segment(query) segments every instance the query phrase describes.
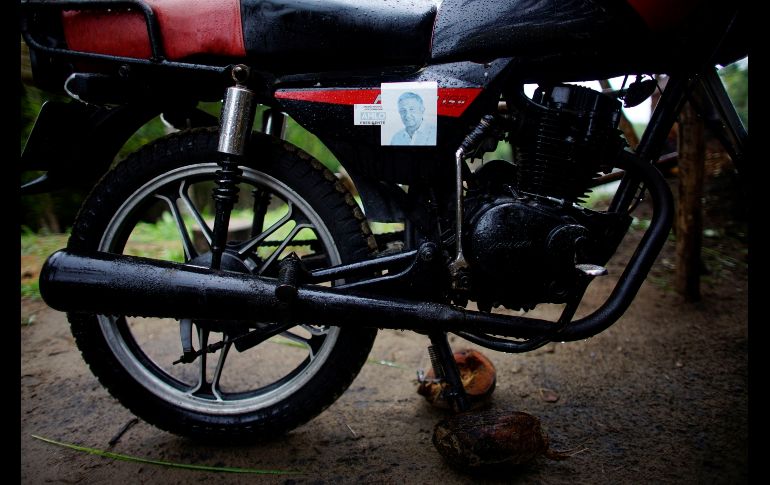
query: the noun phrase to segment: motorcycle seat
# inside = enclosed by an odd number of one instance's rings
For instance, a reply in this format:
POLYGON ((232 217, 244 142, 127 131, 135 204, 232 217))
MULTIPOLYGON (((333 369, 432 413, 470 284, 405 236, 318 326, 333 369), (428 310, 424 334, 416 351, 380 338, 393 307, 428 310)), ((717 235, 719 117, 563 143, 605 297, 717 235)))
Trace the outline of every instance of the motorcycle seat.
MULTIPOLYGON (((420 65, 430 57, 431 40, 437 7, 437 0, 414 0, 407 2, 391 0, 146 0, 157 18, 164 55, 169 60, 232 58, 249 58, 261 68, 290 72, 308 72, 313 69, 328 70, 346 67, 393 65, 420 65)), ((68 47, 73 50, 137 58, 151 58, 151 48, 143 15, 137 10, 95 10, 65 11, 62 15, 64 36, 68 47)))
MULTIPOLYGON (((239 0, 144 0, 152 9, 158 21, 163 52, 168 60, 180 60, 198 55, 232 57, 245 57, 239 0)), ((151 57, 151 47, 143 14, 137 10, 113 9, 95 9, 76 11, 64 11, 62 15, 62 26, 67 48, 78 51, 146 59, 151 57)))
POLYGON ((389 65, 419 65, 429 60, 432 35, 438 1, 431 0, 241 0, 246 51, 250 57, 281 69, 294 70, 300 68, 306 72, 311 69, 331 70, 336 68, 389 65))

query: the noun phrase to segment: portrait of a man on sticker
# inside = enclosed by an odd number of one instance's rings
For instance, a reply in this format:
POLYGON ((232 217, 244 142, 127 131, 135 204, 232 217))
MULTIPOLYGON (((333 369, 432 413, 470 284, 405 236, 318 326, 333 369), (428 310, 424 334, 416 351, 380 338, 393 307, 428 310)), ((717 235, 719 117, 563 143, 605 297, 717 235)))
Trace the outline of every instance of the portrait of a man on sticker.
POLYGON ((405 92, 399 96, 397 104, 398 106, 398 113, 403 124, 403 129, 394 134, 390 143, 392 145, 422 145, 424 146, 436 144, 436 126, 424 119, 425 111, 425 105, 421 96, 413 92, 405 92))
POLYGON ((386 146, 436 146, 437 138, 437 82, 381 83, 381 106, 386 115, 381 128, 381 145, 386 146))

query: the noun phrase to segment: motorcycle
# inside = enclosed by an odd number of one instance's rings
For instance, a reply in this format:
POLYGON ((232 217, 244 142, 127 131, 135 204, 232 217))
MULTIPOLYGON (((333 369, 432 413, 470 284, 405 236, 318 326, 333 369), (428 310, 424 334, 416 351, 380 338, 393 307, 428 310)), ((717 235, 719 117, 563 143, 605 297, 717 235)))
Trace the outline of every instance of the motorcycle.
POLYGON ((742 171, 748 137, 714 69, 747 55, 740 2, 637 0, 443 0, 382 1, 232 0, 21 0, 21 33, 30 50, 34 78, 39 87, 68 94, 72 100, 45 103, 21 157, 24 169, 45 172, 21 189, 27 195, 86 183, 94 186, 78 214, 67 247, 50 256, 40 275, 40 291, 47 305, 67 313, 75 340, 91 370, 121 403, 146 421, 170 432, 205 439, 246 440, 288 431, 318 415, 344 392, 365 362, 379 328, 409 330, 429 336, 431 362, 455 412, 470 408, 447 338, 449 332, 486 348, 512 353, 528 352, 553 341, 566 342, 590 338, 615 323, 631 303, 671 230, 673 201, 668 185, 655 165, 683 103, 690 101, 742 171), (576 310, 591 280, 606 274, 605 266, 630 228, 632 210, 645 193, 653 205, 651 223, 603 306, 576 320, 576 310), (642 103, 657 87, 651 73, 668 73, 669 80, 637 148, 631 151, 618 128, 622 107, 642 103), (282 138, 287 116, 319 138, 344 166, 358 194, 310 155, 282 138), (117 151, 136 130, 158 115, 177 131, 148 144, 112 168, 117 151), (165 256, 147 257, 145 225, 164 214, 177 241, 165 256), (583 201, 602 174, 622 173, 622 180, 606 211, 588 208, 583 201), (565 305, 557 321, 494 312, 496 308, 526 311, 545 303, 565 305), (634 79, 612 94, 568 82, 614 78, 634 79), (469 163, 495 150, 500 141, 513 146, 514 159, 469 163), (219 118, 201 109, 201 103, 223 100, 219 118), (374 223, 386 223, 391 230, 373 235, 374 223), (532 96, 525 93, 524 84, 538 85, 532 96), (251 130, 259 116, 262 130, 251 130))

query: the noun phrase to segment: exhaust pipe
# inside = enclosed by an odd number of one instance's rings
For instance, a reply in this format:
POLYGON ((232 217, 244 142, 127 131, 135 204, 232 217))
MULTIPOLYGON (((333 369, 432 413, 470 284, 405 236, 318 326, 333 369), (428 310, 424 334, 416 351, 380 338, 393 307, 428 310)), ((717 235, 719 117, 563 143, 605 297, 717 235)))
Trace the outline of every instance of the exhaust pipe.
POLYGON ((80 254, 61 249, 49 257, 40 273, 40 291, 45 302, 54 309, 62 311, 150 317, 186 318, 212 320, 243 320, 321 325, 370 327, 413 330, 422 332, 445 331, 480 332, 512 337, 525 338, 543 334, 553 328, 553 322, 522 317, 487 314, 465 310, 445 304, 345 293, 345 290, 311 285, 299 286, 296 297, 288 304, 276 297, 277 280, 254 275, 222 271, 170 262, 106 253, 80 254))

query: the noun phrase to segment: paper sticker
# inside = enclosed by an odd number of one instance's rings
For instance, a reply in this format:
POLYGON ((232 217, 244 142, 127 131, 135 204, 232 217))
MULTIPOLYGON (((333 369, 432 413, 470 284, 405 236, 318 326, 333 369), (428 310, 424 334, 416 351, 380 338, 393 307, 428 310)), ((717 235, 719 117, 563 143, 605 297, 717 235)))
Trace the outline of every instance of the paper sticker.
POLYGON ((405 83, 381 83, 381 107, 385 114, 381 128, 381 146, 436 146, 437 108, 437 82, 407 82, 405 83))
POLYGON ((386 120, 386 114, 381 104, 354 104, 354 125, 384 125, 386 120))

